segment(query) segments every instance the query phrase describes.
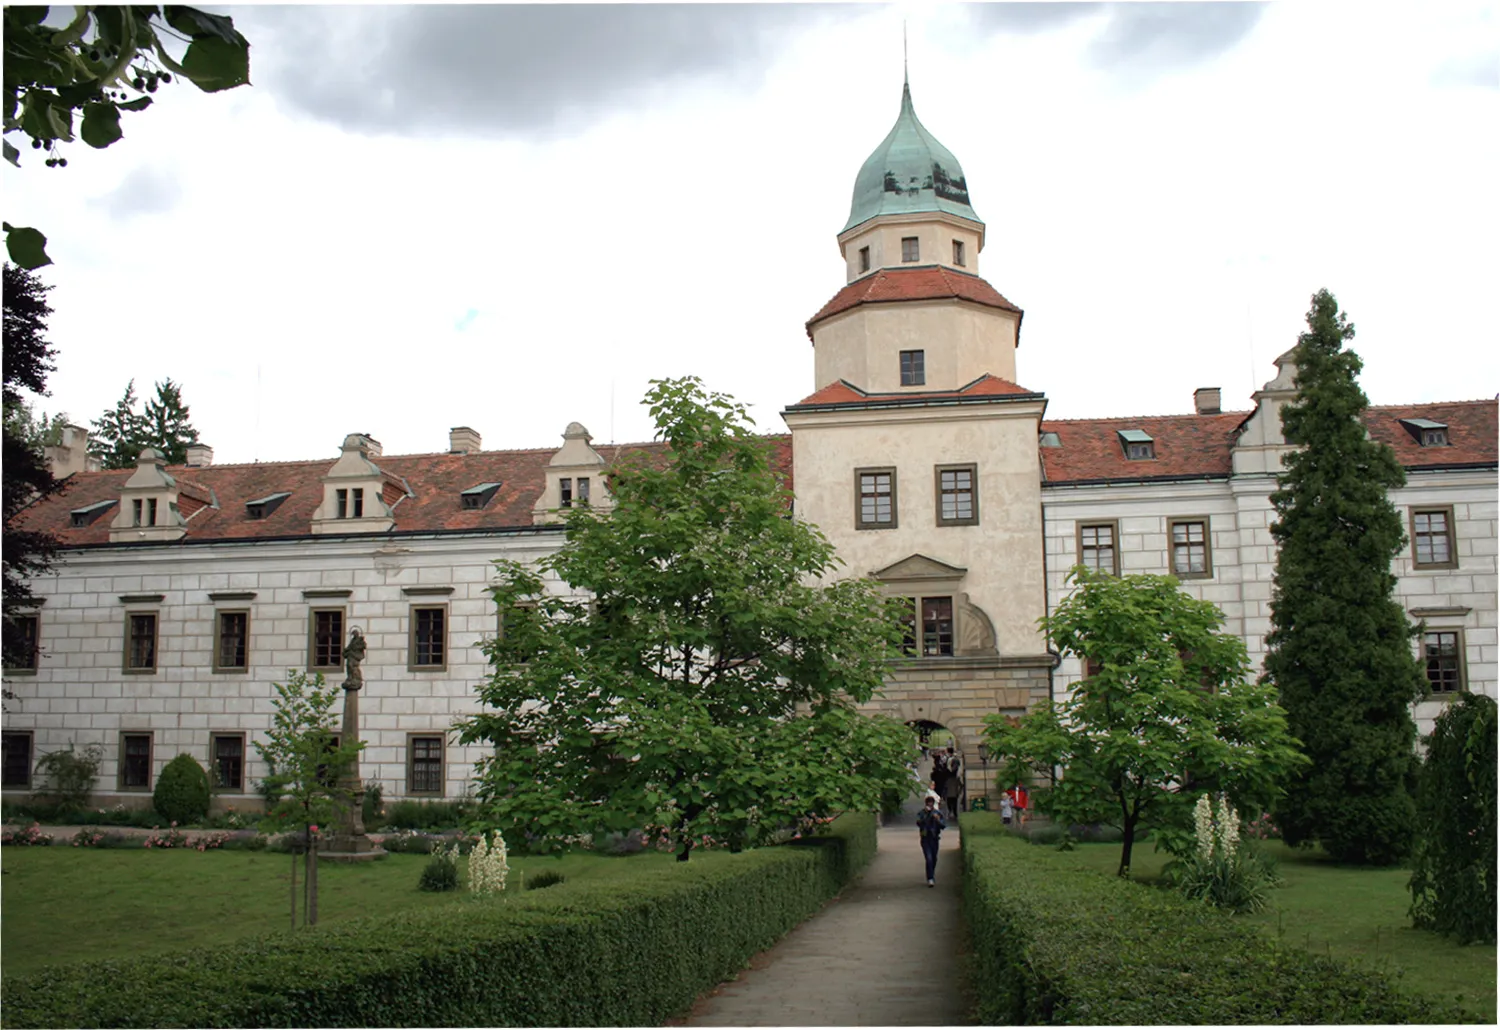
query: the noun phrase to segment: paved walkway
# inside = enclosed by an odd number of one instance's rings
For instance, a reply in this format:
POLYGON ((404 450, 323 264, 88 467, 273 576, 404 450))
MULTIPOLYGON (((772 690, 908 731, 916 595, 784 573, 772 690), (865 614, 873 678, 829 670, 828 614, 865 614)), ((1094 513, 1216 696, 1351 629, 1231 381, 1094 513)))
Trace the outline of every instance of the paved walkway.
POLYGON ((673 1024, 691 1026, 949 1026, 969 1023, 969 1005, 961 986, 960 853, 956 826, 943 833, 936 888, 926 887, 923 860, 914 824, 880 828, 878 853, 860 879, 820 912, 752 961, 750 968, 699 1000, 688 1017, 673 1024))

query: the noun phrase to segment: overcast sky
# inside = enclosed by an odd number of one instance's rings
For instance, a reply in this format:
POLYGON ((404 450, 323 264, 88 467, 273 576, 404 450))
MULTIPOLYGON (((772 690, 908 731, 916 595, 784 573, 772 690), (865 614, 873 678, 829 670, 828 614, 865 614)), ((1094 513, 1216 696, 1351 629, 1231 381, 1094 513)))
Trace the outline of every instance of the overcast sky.
POLYGON ((960 161, 988 237, 977 271, 1025 312, 1017 378, 1049 397, 1049 419, 1190 412, 1195 387, 1222 386, 1225 408, 1242 409, 1295 341, 1314 290, 1330 288, 1356 324, 1366 390, 1375 404, 1494 397, 1500 384, 1495 302, 1500 275, 1500 31, 1494 4, 1367 4, 1302 2, 842 6, 224 7, 251 42, 252 86, 212 96, 174 84, 149 111, 124 116, 125 139, 103 152, 72 144, 67 169, 46 169, 30 149, 7 175, 5 219, 48 233, 57 367, 40 407, 86 425, 136 380, 139 393, 166 376, 176 380, 217 463, 334 457, 345 433, 369 432, 392 454, 446 450, 449 426, 477 428, 487 448, 557 446, 567 423, 581 420, 600 442, 649 439, 652 426, 639 402, 651 378, 692 374, 748 403, 763 431, 785 431, 779 411, 818 389, 805 322, 845 281, 837 243, 858 168, 895 121, 902 87, 902 18, 908 19, 911 90, 920 119, 960 161))

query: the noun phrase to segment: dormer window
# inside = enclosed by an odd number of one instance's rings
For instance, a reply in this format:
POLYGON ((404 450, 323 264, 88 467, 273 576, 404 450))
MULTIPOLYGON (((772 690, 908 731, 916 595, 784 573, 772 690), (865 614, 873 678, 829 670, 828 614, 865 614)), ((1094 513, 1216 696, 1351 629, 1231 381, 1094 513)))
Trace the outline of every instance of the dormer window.
POLYGON ((337 489, 336 494, 336 517, 341 519, 348 518, 358 519, 363 517, 363 507, 364 491, 361 487, 351 489, 337 489))
POLYGON ((489 483, 482 483, 461 492, 461 505, 464 510, 476 510, 484 508, 493 497, 501 485, 498 481, 489 483))
POLYGON ((1447 424, 1422 418, 1400 419, 1401 424, 1422 447, 1441 447, 1450 445, 1447 424))
POLYGON ((869 245, 859 249, 859 272, 864 273, 869 271, 871 267, 871 258, 869 245))
POLYGON ((965 248, 964 241, 960 240, 953 240, 953 264, 960 267, 965 267, 965 248))
POLYGON ((1118 434, 1126 459, 1134 461, 1139 460, 1153 460, 1155 456, 1153 438, 1141 430, 1120 430, 1118 434))
POLYGON ((138 499, 132 501, 132 510, 133 526, 138 527, 156 525, 157 518, 158 502, 157 498, 138 499))
POLYGON ((590 481, 589 477, 578 477, 576 481, 576 489, 575 500, 581 506, 587 506, 590 501, 590 481))
POLYGON ((559 480, 560 498, 560 508, 571 508, 573 500, 573 481, 571 477, 564 477, 559 480))
POLYGON ((246 509, 247 517, 252 520, 260 520, 264 519, 274 512, 284 500, 290 496, 290 492, 278 492, 264 497, 246 502, 246 509))
POLYGON ((920 256, 919 241, 918 237, 904 237, 901 242, 902 250, 902 261, 908 263, 913 263, 920 260, 920 256))
POLYGON ((116 501, 112 499, 108 499, 70 511, 71 525, 76 528, 90 525, 104 513, 115 505, 116 501))

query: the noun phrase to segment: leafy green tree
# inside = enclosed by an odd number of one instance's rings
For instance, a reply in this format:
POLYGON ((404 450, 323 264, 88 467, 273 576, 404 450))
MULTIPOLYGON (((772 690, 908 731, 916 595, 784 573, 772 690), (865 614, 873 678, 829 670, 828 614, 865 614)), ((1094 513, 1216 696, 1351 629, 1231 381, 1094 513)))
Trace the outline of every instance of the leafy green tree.
POLYGON ((22 664, 27 660, 25 639, 14 624, 15 617, 37 603, 29 585, 31 579, 49 569, 59 542, 50 534, 16 528, 12 519, 28 506, 58 491, 62 485, 54 478, 40 446, 28 430, 29 412, 21 390, 45 396, 47 376, 54 368, 55 350, 46 338, 46 321, 52 311, 45 297, 49 288, 35 274, 6 263, 3 268, 3 406, 4 410, 3 473, 3 642, 5 664, 22 664))
MULTIPOLYGON (((162 83, 170 83, 174 75, 187 79, 208 93, 249 83, 249 44, 234 28, 231 18, 181 6, 76 6, 74 19, 62 29, 44 26, 49 7, 13 5, 4 7, 4 158, 19 168, 21 151, 9 137, 15 132, 29 138, 32 149, 46 150, 48 168, 67 167, 58 145, 73 141, 75 113, 81 116, 77 133, 88 146, 102 149, 122 138, 121 113, 145 110, 162 83), (188 44, 179 63, 164 43, 170 39, 188 44)), ((46 237, 38 229, 4 224, 9 258, 24 269, 35 269, 51 262, 45 251, 46 237)))
POLYGON ((1293 734, 1301 740, 1311 765, 1290 783, 1276 819, 1288 844, 1317 840, 1340 862, 1392 865, 1407 855, 1415 822, 1416 731, 1410 706, 1425 693, 1426 683, 1411 642, 1415 630, 1393 595, 1396 579, 1390 565, 1406 542, 1402 521, 1387 492, 1404 484, 1404 471, 1390 447, 1369 438, 1361 416, 1369 404, 1357 381, 1361 360, 1344 346, 1355 331, 1326 289, 1315 295, 1294 355, 1299 399, 1282 409, 1283 436, 1298 448, 1287 456, 1272 503, 1277 517, 1270 530, 1279 546, 1264 678, 1278 689, 1293 734))
MULTIPOLYGON (((289 670, 286 684, 274 683, 272 727, 253 745, 270 768, 263 790, 271 804, 264 823, 268 829, 285 830, 294 826, 307 840, 317 825, 332 823, 351 800, 339 782, 365 745, 360 741, 338 740, 337 716, 333 710, 340 700, 339 686, 324 686, 322 673, 309 679, 303 671, 289 670)), ((317 922, 315 850, 309 847, 306 854, 308 896, 305 906, 307 922, 317 922)), ((295 854, 293 858, 291 920, 296 927, 295 854)))
POLYGON ((6 432, 23 440, 39 451, 47 446, 60 444, 63 430, 69 423, 67 414, 62 412, 52 415, 34 410, 31 404, 23 399, 13 406, 7 406, 4 412, 6 432))
POLYGON ((1413 897, 1411 912, 1415 926, 1455 937, 1460 944, 1475 942, 1495 943, 1497 902, 1497 765, 1497 703, 1488 696, 1467 693, 1459 695, 1441 714, 1429 739, 1419 793, 1419 818, 1409 887, 1413 897))
POLYGON ((156 395, 145 403, 144 412, 136 411, 138 401, 132 379, 120 401, 92 423, 93 430, 90 436, 90 452, 100 459, 104 469, 134 468, 142 450, 151 447, 161 452, 168 464, 184 464, 188 445, 198 442, 199 434, 189 421, 189 408, 181 398, 181 386, 168 379, 155 385, 156 395))
POLYGON ((498 561, 503 634, 485 645, 496 671, 480 689, 483 710, 462 725, 462 740, 493 746, 479 768, 479 792, 489 827, 545 851, 573 836, 660 826, 670 831, 684 861, 704 834, 737 847, 755 846, 790 826, 810 826, 843 810, 875 811, 885 790, 910 786, 911 731, 890 718, 861 715, 854 706, 874 696, 899 645, 899 619, 870 582, 811 583, 835 569, 834 549, 816 528, 790 518, 790 498, 769 466, 767 441, 753 435, 744 407, 690 379, 655 382, 646 399, 667 453, 627 459, 611 471, 612 512, 580 506, 565 510, 566 544, 533 569, 498 561), (550 595, 541 577, 553 577, 589 598, 550 595))
POLYGON ((1043 623, 1055 647, 1092 665, 1093 672, 1075 685, 1068 697, 1013 720, 997 714, 986 717, 985 741, 1002 762, 1022 762, 1044 769, 1063 767, 1063 775, 1051 789, 1035 792, 1038 808, 1063 822, 1117 825, 1124 833, 1118 875, 1129 875, 1135 831, 1152 827, 1175 851, 1193 845, 1191 810, 1201 793, 1223 793, 1239 809, 1254 811, 1270 806, 1283 778, 1304 763, 1270 687, 1245 681, 1250 667, 1242 640, 1220 630, 1224 616, 1214 604, 1189 597, 1172 577, 1145 575, 1118 577, 1078 567, 1069 576, 1077 588, 1043 623))

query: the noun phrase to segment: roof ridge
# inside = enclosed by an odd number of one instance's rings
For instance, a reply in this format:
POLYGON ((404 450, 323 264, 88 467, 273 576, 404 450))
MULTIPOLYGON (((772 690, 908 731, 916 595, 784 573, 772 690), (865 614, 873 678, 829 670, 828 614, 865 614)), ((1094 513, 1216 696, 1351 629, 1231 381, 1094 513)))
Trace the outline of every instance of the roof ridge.
POLYGON ((1044 421, 1051 423, 1095 423, 1111 421, 1123 421, 1135 419, 1197 419, 1252 414, 1256 408, 1241 410, 1226 410, 1210 413, 1201 413, 1191 412, 1160 415, 1139 415, 1105 416, 1090 418, 1049 418, 1044 421))

